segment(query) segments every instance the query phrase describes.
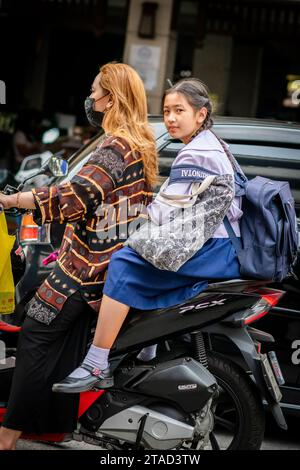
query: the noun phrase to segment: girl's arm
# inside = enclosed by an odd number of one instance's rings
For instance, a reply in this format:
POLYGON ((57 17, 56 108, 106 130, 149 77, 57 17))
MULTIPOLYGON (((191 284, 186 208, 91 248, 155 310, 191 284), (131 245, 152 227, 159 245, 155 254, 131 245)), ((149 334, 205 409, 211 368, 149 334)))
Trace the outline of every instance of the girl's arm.
MULTIPOLYGON (((233 169, 227 157, 222 150, 213 149, 200 151, 199 150, 183 151, 178 155, 172 165, 169 178, 169 184, 165 191, 166 194, 188 195, 192 193, 192 187, 193 183, 197 182, 201 183, 208 175, 214 175, 217 177, 216 184, 218 184, 218 191, 224 191, 224 197, 229 190, 228 185, 228 181, 225 177, 224 183, 222 177, 223 176, 233 175, 233 169)), ((168 204, 156 199, 148 207, 148 213, 152 221, 158 225, 161 225, 169 222, 171 218, 171 214, 174 213, 174 206, 168 204)))

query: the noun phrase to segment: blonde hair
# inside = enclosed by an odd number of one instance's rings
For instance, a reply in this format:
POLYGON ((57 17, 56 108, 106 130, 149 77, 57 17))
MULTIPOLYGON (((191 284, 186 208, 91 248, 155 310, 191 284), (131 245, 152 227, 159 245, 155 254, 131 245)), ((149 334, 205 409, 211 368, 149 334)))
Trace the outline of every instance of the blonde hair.
POLYGON ((147 119, 147 102, 146 95, 143 83, 139 75, 133 68, 128 65, 120 63, 108 63, 100 68, 100 85, 105 91, 111 95, 112 102, 112 106, 106 110, 103 125, 105 132, 125 139, 133 151, 139 152, 144 164, 144 171, 146 182, 151 188, 156 184, 158 169, 157 155, 155 137, 147 119))

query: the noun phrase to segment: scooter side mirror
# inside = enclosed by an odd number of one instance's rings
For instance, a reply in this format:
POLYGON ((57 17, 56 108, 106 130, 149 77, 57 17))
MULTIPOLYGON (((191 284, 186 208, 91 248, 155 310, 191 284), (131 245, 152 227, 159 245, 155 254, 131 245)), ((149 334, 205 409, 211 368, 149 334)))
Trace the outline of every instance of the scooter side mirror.
POLYGON ((38 172, 25 179, 18 187, 15 191, 21 191, 27 181, 39 175, 44 174, 56 177, 64 176, 68 174, 68 163, 58 155, 54 155, 49 158, 49 159, 42 167, 38 172))
POLYGON ((54 155, 49 159, 43 168, 43 173, 45 174, 49 173, 53 176, 57 177, 66 176, 68 173, 68 162, 60 157, 54 155))

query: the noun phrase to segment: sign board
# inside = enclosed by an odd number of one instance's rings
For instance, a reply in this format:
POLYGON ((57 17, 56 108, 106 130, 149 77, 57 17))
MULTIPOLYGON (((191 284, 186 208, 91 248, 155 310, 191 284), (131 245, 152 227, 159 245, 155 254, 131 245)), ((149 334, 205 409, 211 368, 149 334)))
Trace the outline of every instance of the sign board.
POLYGON ((130 49, 129 60, 129 64, 139 73, 144 83, 146 91, 154 91, 158 84, 158 77, 160 65, 160 61, 161 49, 159 46, 153 46, 132 44, 130 49))

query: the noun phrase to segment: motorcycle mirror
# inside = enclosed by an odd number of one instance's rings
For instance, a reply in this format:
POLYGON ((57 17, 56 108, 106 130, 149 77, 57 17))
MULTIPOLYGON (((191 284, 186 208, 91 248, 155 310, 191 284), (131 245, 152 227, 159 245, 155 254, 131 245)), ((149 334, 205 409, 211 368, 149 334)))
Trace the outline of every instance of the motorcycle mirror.
POLYGON ((18 186, 17 191, 21 191, 27 181, 39 175, 44 174, 57 177, 64 176, 68 174, 68 162, 57 155, 52 155, 49 159, 42 167, 38 172, 33 175, 32 175, 26 179, 18 186))
POLYGON ((68 162, 60 157, 53 155, 47 162, 43 168, 43 173, 49 173, 49 171, 52 176, 58 177, 65 176, 68 174, 68 162))

